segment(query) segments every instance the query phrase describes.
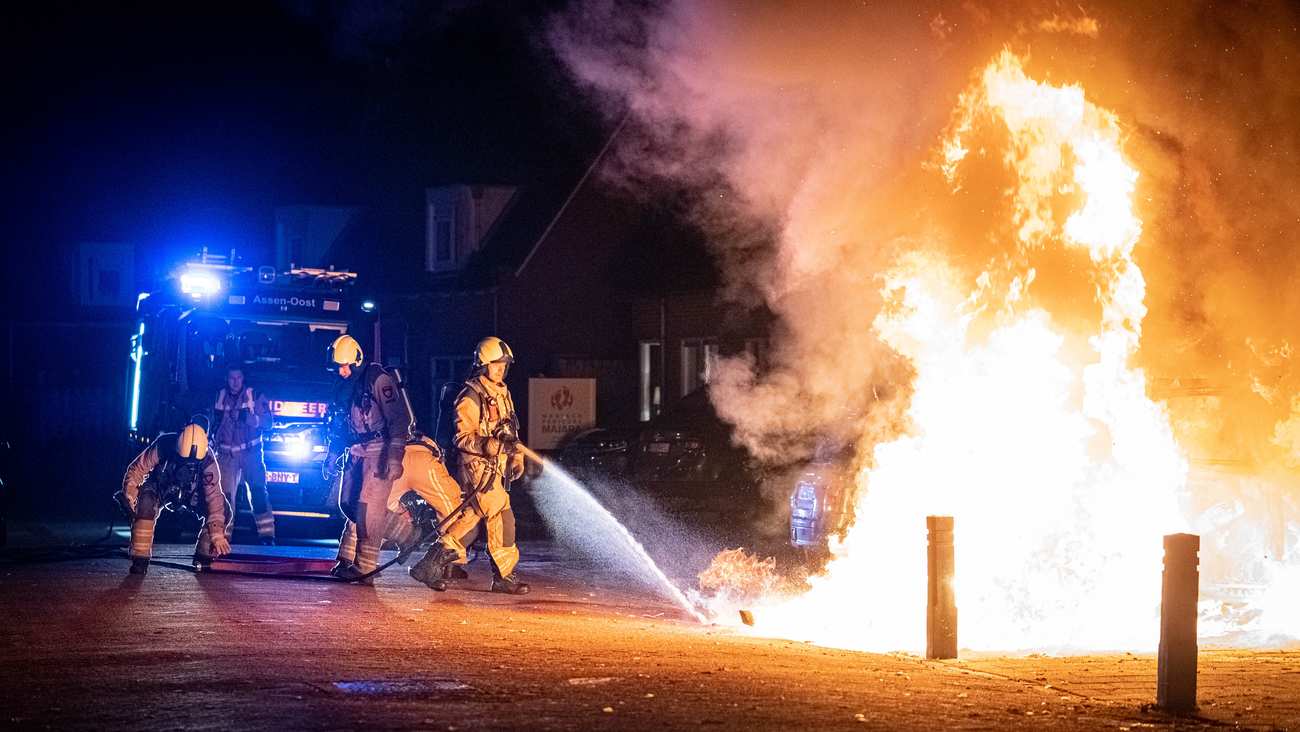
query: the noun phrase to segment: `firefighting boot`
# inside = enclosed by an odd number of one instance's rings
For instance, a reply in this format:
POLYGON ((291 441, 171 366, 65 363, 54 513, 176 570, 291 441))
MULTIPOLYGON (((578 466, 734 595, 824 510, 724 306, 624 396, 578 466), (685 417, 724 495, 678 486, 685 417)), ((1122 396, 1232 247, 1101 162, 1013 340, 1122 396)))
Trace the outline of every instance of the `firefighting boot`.
POLYGON ((272 536, 260 536, 259 539, 259 545, 264 546, 275 546, 276 544, 275 538, 272 536))
POLYGON ((426 583, 430 588, 440 592, 446 591, 450 587, 452 580, 463 579, 468 578, 468 573, 463 569, 453 564, 444 567, 439 578, 430 583, 426 583))
POLYGON ((336 577, 347 582, 369 586, 373 586, 374 582, 374 575, 369 576, 352 564, 347 564, 336 573, 330 572, 336 577))
POLYGON ((330 575, 337 578, 342 578, 343 573, 349 568, 353 567, 352 563, 342 560, 338 560, 334 566, 329 571, 330 575))
POLYGON ((212 557, 203 555, 195 554, 192 559, 192 566, 195 572, 207 572, 211 571, 212 557))
POLYGON ((411 577, 436 591, 445 591, 448 583, 443 578, 444 569, 458 558, 457 552, 447 548, 435 545, 423 558, 408 570, 411 577))
POLYGON ((134 575, 146 575, 148 571, 150 559, 146 558, 133 558, 129 570, 129 574, 134 575))
POLYGON ((491 588, 491 592, 501 593, 515 595, 520 595, 527 594, 530 590, 529 584, 518 581, 517 574, 512 573, 504 577, 500 577, 494 576, 491 588))

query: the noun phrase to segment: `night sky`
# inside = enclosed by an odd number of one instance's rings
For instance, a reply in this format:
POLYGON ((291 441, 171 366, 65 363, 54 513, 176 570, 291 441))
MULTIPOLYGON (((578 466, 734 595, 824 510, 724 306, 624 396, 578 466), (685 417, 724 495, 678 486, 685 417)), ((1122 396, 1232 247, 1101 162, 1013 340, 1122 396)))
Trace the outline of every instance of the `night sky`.
POLYGON ((545 44, 544 31, 557 2, 502 8, 493 3, 361 2, 357 3, 57 3, 6 7, 4 22, 10 132, 6 136, 6 235, 10 275, 41 265, 51 249, 80 241, 124 241, 139 246, 140 270, 191 254, 201 246, 266 252, 273 243, 273 207, 299 203, 362 205, 394 220, 395 230, 420 238, 424 187, 453 181, 568 185, 604 141, 605 123, 567 78, 545 44))

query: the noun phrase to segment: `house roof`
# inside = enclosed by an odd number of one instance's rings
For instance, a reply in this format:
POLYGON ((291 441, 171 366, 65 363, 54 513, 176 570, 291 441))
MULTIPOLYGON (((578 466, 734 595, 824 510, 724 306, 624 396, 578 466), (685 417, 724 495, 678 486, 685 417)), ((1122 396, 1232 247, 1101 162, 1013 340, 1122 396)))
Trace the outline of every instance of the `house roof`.
POLYGON ((518 187, 510 203, 487 234, 482 244, 459 271, 436 277, 438 283, 451 289, 479 289, 494 286, 501 274, 516 271, 534 250, 539 248, 546 233, 564 205, 581 187, 570 188, 560 185, 539 184, 518 187))
POLYGON ((434 274, 412 268, 384 279, 392 282, 403 281, 407 292, 469 292, 490 290, 499 284, 503 276, 522 275, 536 258, 548 256, 548 239, 585 226, 583 217, 600 216, 603 224, 614 220, 621 233, 601 240, 620 249, 616 258, 621 264, 611 275, 617 287, 634 294, 716 289, 721 279, 703 233, 684 216, 682 202, 671 195, 632 199, 601 179, 601 166, 624 127, 620 122, 593 159, 580 170, 553 171, 551 176, 517 187, 510 202, 465 264, 456 271, 434 274))

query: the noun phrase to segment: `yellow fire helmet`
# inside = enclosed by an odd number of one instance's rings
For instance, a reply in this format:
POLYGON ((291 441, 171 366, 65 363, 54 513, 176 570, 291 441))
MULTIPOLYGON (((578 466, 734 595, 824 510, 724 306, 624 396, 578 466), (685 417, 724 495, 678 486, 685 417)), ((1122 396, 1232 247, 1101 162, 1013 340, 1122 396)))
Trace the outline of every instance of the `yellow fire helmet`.
POLYGON ((206 457, 208 449, 208 436, 203 427, 197 424, 190 424, 185 426, 179 434, 177 440, 177 452, 181 458, 201 461, 206 457))
POLYGON ((329 349, 329 359, 333 369, 346 364, 354 367, 359 367, 363 362, 364 355, 360 344, 351 335, 343 335, 336 338, 329 349))
POLYGON ((494 336, 489 336, 480 341, 475 350, 475 356, 474 369, 480 369, 489 363, 502 362, 509 364, 513 363, 513 354, 509 346, 502 340, 494 336))

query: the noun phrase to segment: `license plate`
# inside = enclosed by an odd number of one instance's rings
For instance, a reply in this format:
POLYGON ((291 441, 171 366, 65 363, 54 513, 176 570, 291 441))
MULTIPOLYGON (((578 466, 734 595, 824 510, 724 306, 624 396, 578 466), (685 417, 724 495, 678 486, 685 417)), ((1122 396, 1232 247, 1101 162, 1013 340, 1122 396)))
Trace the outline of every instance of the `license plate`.
POLYGON ((648 452, 662 454, 667 454, 670 450, 670 443, 664 442, 654 442, 647 445, 648 452))
POLYGON ((267 471, 266 475, 268 482, 286 484, 298 484, 300 476, 298 472, 280 471, 267 471))

